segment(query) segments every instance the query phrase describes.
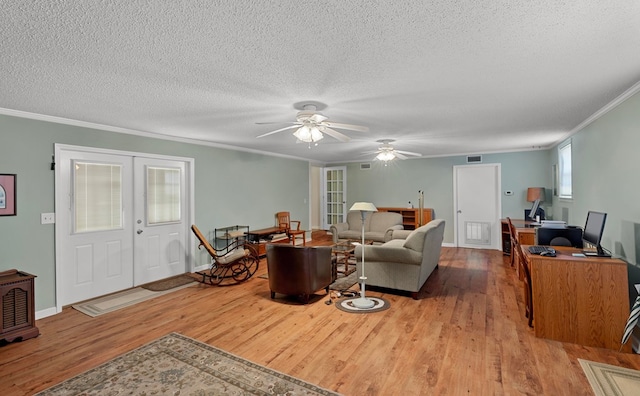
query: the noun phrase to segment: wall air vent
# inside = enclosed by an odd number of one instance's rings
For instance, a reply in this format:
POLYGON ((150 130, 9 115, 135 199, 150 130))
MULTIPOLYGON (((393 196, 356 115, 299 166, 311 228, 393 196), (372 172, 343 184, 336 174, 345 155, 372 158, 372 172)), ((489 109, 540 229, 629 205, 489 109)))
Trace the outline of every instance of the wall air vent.
POLYGON ((360 166, 360 170, 367 170, 371 169, 371 163, 361 163, 360 166))
POLYGON ((467 163, 482 163, 482 156, 480 155, 471 155, 467 156, 467 163))

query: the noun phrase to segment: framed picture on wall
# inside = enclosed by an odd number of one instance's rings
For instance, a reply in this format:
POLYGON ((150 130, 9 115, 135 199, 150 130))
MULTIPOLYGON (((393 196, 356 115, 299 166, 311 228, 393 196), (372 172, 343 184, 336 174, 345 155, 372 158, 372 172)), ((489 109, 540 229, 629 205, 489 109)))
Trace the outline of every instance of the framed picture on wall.
POLYGON ((0 216, 16 216, 16 174, 0 174, 0 216))

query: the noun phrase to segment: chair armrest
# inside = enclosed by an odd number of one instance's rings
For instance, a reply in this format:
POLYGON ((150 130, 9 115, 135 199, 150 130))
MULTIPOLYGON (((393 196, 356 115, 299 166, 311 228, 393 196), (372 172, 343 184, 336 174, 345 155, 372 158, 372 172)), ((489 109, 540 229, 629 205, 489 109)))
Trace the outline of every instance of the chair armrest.
POLYGON ((400 230, 394 230, 392 233, 392 238, 390 239, 406 239, 412 231, 413 230, 406 230, 402 229, 400 230))
POLYGON ((404 227, 401 225, 395 225, 393 226, 388 228, 385 232, 384 241, 387 242, 392 239, 394 239, 393 236, 392 236, 394 232, 398 231, 403 230, 404 227))
MULTIPOLYGON (((295 220, 290 220, 290 223, 297 223, 297 228, 296 226, 295 230, 300 230, 300 223, 302 222, 295 220)), ((293 229, 293 228, 294 227, 290 228, 293 229)))
MULTIPOLYGON (((410 249, 395 247, 389 247, 382 245, 365 245, 365 261, 376 262, 390 262, 420 265, 422 261, 422 253, 414 251, 410 249)), ((362 258, 362 245, 357 245, 355 249, 355 256, 358 261, 362 258)))
POLYGON ((330 226, 330 230, 333 234, 334 233, 334 229, 335 231, 336 236, 338 232, 345 231, 349 229, 349 224, 345 222, 346 223, 339 223, 333 224, 330 226))

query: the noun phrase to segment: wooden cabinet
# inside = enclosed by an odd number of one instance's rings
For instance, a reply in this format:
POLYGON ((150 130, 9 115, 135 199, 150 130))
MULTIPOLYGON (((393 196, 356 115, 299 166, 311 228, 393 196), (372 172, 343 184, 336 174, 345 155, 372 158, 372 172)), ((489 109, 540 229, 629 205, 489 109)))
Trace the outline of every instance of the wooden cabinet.
POLYGON ((400 213, 403 218, 403 223, 404 229, 409 230, 413 230, 433 220, 433 209, 429 208, 422 208, 422 222, 420 216, 420 209, 414 208, 383 207, 378 207, 378 212, 389 212, 400 213))
POLYGON ((13 269, 4 272, 0 272, 0 297, 2 301, 0 308, 0 317, 2 320, 2 326, 0 329, 0 339, 9 342, 25 340, 39 335, 39 331, 35 324, 34 277, 36 276, 13 269))
MULTIPOLYGON (((629 305, 627 264, 620 259, 592 257, 575 257, 572 253, 580 253, 579 249, 564 247, 556 247, 557 257, 548 257, 530 254, 527 246, 522 246, 523 259, 528 263, 531 271, 531 281, 535 336, 588 346, 618 350, 630 310, 629 305)), ((627 343, 621 350, 631 353, 631 345, 627 343)))

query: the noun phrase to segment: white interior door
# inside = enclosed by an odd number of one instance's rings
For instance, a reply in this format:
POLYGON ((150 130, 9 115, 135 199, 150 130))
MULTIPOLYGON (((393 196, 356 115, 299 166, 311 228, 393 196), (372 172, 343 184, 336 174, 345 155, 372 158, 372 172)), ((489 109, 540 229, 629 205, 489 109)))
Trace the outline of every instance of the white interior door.
POLYGON ((133 207, 129 187, 132 183, 132 158, 128 156, 70 151, 62 151, 57 159, 56 176, 56 272, 57 306, 62 306, 131 287, 133 280, 133 242, 131 220, 133 207))
POLYGON ((134 161, 134 206, 135 210, 134 259, 135 264, 134 275, 134 285, 139 285, 186 272, 186 237, 187 224, 185 220, 187 216, 186 207, 186 171, 185 163, 181 161, 136 157, 134 161))
POLYGON ((501 197, 500 193, 501 187, 501 171, 500 164, 485 164, 481 165, 454 166, 454 192, 455 228, 456 244, 460 247, 494 249, 500 249, 501 225, 500 221, 501 211, 501 197))
POLYGON ((323 187, 323 195, 324 199, 323 212, 323 229, 328 230, 332 224, 340 223, 345 221, 346 211, 346 166, 330 167, 324 168, 323 187))

